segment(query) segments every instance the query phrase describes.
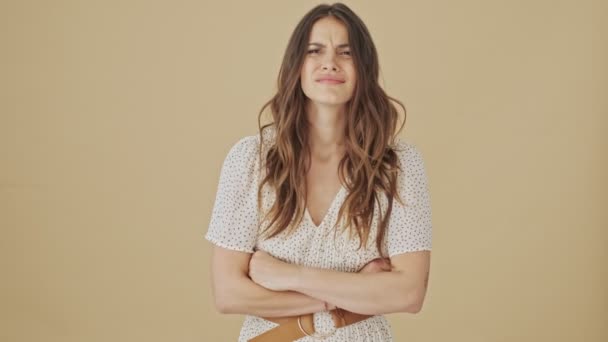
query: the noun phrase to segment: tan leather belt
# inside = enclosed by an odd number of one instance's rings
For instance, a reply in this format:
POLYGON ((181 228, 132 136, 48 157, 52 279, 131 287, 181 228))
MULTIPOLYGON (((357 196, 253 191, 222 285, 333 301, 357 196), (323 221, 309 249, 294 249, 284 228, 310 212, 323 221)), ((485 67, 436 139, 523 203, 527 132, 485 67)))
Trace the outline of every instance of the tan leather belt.
POLYGON ((279 317, 272 317, 268 318, 264 317, 264 319, 280 324, 280 325, 261 334, 247 341, 250 342, 291 342, 305 336, 310 336, 316 339, 323 339, 334 334, 337 329, 366 319, 373 316, 358 314, 338 308, 328 311, 332 316, 335 325, 335 329, 328 333, 323 334, 315 333, 313 313, 299 316, 279 317))

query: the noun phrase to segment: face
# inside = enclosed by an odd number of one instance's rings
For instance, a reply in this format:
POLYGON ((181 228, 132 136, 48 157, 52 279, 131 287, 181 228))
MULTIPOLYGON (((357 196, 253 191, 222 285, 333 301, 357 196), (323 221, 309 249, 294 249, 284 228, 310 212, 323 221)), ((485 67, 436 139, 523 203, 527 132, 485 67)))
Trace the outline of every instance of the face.
POLYGON ((352 96, 356 82, 355 66, 350 52, 347 28, 341 21, 332 17, 325 17, 315 22, 310 33, 309 43, 301 72, 301 85, 304 93, 309 99, 319 105, 340 106, 349 101, 352 96), (331 78, 324 81, 323 78, 331 78))

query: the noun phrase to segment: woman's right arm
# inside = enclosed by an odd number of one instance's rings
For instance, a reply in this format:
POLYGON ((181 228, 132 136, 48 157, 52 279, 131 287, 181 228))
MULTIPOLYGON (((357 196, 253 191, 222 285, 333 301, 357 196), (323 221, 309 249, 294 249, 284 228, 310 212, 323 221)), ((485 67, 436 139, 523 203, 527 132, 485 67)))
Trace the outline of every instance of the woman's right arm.
POLYGON ((212 266, 211 264, 213 294, 216 308, 220 313, 229 314, 247 314, 262 317, 280 317, 301 315, 321 311, 325 309, 325 302, 294 291, 271 291, 253 282, 248 276, 251 253, 236 251, 214 245, 212 253, 212 266))

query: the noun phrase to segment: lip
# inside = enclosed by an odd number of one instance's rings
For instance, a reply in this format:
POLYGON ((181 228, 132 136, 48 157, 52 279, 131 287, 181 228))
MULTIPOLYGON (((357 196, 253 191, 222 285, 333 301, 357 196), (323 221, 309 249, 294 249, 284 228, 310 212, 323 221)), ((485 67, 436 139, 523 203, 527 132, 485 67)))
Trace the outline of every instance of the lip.
POLYGON ((318 81, 316 82, 327 84, 337 84, 344 83, 345 81, 340 79, 329 77, 324 77, 316 80, 318 81))

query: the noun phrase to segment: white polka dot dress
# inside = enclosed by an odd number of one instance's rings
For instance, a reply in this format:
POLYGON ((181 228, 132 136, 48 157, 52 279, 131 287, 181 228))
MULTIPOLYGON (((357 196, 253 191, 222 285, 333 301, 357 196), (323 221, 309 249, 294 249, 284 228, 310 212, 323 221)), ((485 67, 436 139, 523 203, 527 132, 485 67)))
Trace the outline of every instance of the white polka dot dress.
MULTIPOLYGON (((262 139, 258 135, 246 136, 235 143, 229 151, 221 168, 218 186, 209 226, 205 238, 215 245, 233 250, 253 253, 255 249, 263 250, 283 261, 300 265, 330 269, 345 272, 356 272, 371 260, 380 256, 375 247, 378 217, 378 208, 376 208, 369 240, 365 249, 356 250, 359 244, 358 236, 349 241, 347 232, 334 234, 332 227, 336 221, 338 212, 345 198, 347 188, 341 187, 319 226, 315 225, 307 212, 294 233, 288 236, 285 231, 271 239, 266 240, 258 239, 258 221, 264 216, 257 209, 257 185, 265 170, 259 166, 258 155, 259 148, 267 148, 273 142, 274 130, 272 126, 265 130, 262 139)), ((398 188, 405 206, 394 200, 393 207, 384 245, 389 256, 414 251, 431 250, 432 236, 431 211, 429 190, 422 154, 414 144, 399 140, 395 146, 403 172, 398 179, 398 188)), ((393 341, 390 324, 384 315, 377 315, 339 329, 331 336, 323 340, 327 342, 380 342, 393 341)), ((278 324, 253 315, 245 315, 238 342, 244 342, 274 327, 278 324)), ((315 330, 322 333, 332 331, 334 326, 331 316, 327 311, 314 313, 315 330)), ((270 208, 275 198, 273 192, 266 183, 263 193, 262 208, 264 212, 270 208)), ((317 340, 305 336, 296 342, 312 342, 317 340)), ((381 210, 384 214, 386 201, 381 201, 381 210)), ((261 229, 268 222, 262 222, 261 229)))

